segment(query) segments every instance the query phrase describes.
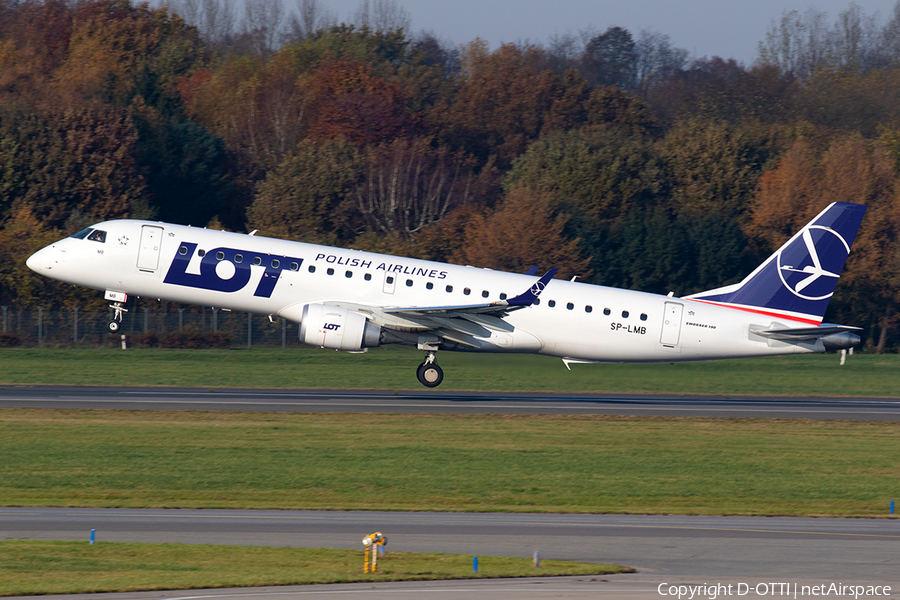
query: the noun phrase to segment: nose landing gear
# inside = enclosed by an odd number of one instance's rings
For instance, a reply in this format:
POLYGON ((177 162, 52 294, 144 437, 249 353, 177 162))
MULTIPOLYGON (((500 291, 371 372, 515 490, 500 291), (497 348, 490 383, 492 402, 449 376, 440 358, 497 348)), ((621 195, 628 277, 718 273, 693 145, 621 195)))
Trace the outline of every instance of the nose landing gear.
POLYGON ((107 327, 108 331, 113 334, 118 333, 125 313, 127 310, 120 301, 109 306, 115 311, 114 314, 113 319, 108 322, 107 327))
POLYGON ((440 385, 443 379, 443 372, 439 365, 436 363, 435 352, 428 352, 426 359, 417 369, 417 378, 424 386, 432 388, 440 385))

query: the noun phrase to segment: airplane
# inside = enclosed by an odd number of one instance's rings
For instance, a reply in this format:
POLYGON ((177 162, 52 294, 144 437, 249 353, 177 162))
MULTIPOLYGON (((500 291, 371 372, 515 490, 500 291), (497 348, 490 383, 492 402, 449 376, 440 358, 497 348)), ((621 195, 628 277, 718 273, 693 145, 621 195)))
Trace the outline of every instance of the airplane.
POLYGON ((108 330, 117 333, 130 295, 279 317, 299 323, 299 339, 303 344, 355 353, 386 344, 406 344, 426 352, 416 376, 425 387, 437 387, 444 379, 435 357, 439 350, 544 354, 561 358, 568 369, 572 363, 664 363, 833 351, 859 345, 858 327, 821 323, 866 210, 864 205, 836 202, 826 208, 739 283, 682 297, 668 296, 553 279, 558 269, 550 269, 538 278, 536 266, 521 274, 276 239, 167 223, 125 219, 101 222, 39 250, 27 259, 29 269, 53 279, 103 291, 113 310, 108 330))

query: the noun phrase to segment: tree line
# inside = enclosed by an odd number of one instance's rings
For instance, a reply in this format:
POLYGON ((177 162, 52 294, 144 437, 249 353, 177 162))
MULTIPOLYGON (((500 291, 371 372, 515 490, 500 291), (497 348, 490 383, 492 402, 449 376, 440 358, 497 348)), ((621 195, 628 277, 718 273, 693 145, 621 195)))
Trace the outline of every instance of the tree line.
POLYGON ((179 0, 169 8, 118 0, 0 0, 0 304, 92 308, 103 304, 98 294, 51 282, 29 272, 23 261, 35 249, 102 219, 130 217, 170 221, 473 265, 523 271, 533 264, 561 267, 560 278, 681 295, 737 281, 831 200, 866 203, 870 207, 827 318, 866 327, 867 344, 879 351, 896 348, 900 294, 900 32, 900 2, 884 24, 852 4, 831 26, 820 12, 785 13, 761 43, 753 66, 718 57, 691 58, 662 34, 614 27, 551 38, 546 44, 505 44, 493 50, 480 38, 456 47, 428 33, 411 34, 409 15, 393 0, 362 1, 352 23, 339 22, 318 0, 299 0, 296 13, 286 16, 280 0, 248 0, 241 24, 228 0, 179 0))

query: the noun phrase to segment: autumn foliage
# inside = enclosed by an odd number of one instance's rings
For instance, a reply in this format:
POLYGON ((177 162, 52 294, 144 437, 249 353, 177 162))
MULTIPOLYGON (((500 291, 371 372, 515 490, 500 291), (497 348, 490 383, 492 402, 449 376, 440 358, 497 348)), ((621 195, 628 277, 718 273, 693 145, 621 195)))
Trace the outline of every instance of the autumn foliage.
MULTIPOLYGON (((262 234, 509 270, 560 267, 560 277, 681 295, 736 281, 831 201, 859 202, 870 207, 826 319, 865 326, 868 346, 882 351, 900 346, 900 180, 900 59, 884 43, 863 56, 847 56, 845 40, 825 41, 815 65, 779 45, 799 22, 784 20, 761 46, 760 60, 750 67, 717 56, 691 60, 664 35, 612 27, 581 39, 562 36, 547 44, 505 44, 493 49, 480 38, 454 48, 427 34, 411 35, 407 29, 309 19, 291 30, 212 28, 211 21, 124 0, 0 0, 0 304, 9 305, 97 303, 96 297, 31 277, 22 262, 39 245, 106 218, 136 217, 258 231, 262 234)), ((883 31, 900 30, 893 20, 883 31)))

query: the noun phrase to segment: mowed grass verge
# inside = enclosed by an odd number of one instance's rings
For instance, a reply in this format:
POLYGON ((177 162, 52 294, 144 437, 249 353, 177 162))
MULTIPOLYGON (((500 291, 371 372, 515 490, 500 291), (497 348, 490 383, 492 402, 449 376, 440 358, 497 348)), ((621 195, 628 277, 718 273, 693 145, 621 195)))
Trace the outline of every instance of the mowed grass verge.
POLYGON ((479 557, 479 573, 473 574, 472 555, 419 554, 388 551, 378 562, 378 573, 363 574, 363 554, 361 550, 318 549, 168 544, 98 543, 24 540, 0 540, 0 596, 71 593, 117 592, 148 590, 264 586, 356 582, 601 574, 631 572, 631 568, 609 565, 543 560, 536 569, 530 559, 486 556, 479 557))
MULTIPOLYGON (((837 355, 807 355, 691 363, 643 365, 573 365, 570 372, 558 358, 530 355, 507 355, 440 352, 437 357, 446 374, 439 391, 480 390, 702 394, 747 395, 820 395, 897 397, 900 393, 900 355, 854 355, 841 367, 837 355)), ((415 369, 425 355, 413 349, 398 347, 376 348, 365 354, 348 354, 313 348, 296 347, 285 349, 260 348, 223 350, 74 349, 0 349, 0 385, 19 384, 125 385, 223 387, 317 388, 372 389, 428 391, 415 379, 415 369)))
POLYGON ((30 506, 145 507, 292 509, 347 509, 763 515, 884 516, 890 499, 900 499, 900 423, 888 422, 585 416, 324 414, 1 409, 0 422, 0 505, 30 506))

